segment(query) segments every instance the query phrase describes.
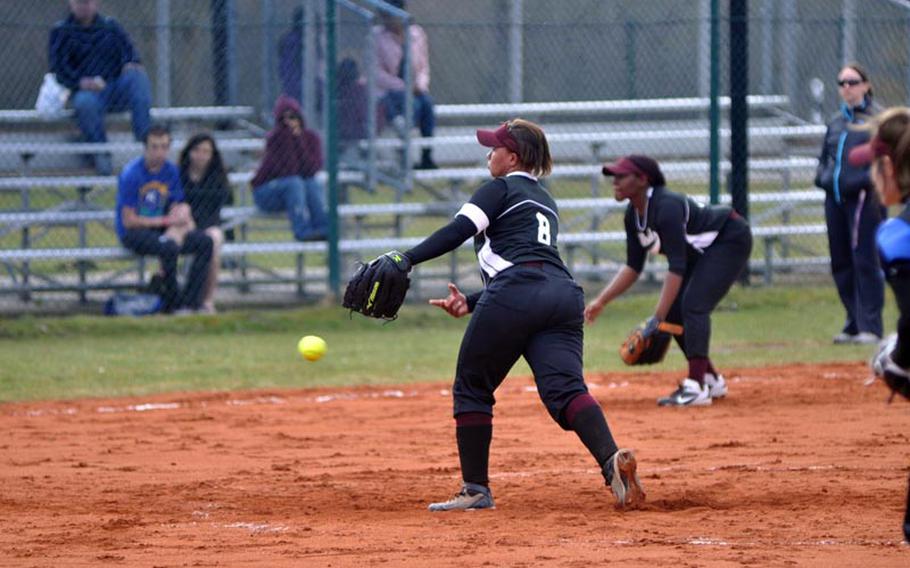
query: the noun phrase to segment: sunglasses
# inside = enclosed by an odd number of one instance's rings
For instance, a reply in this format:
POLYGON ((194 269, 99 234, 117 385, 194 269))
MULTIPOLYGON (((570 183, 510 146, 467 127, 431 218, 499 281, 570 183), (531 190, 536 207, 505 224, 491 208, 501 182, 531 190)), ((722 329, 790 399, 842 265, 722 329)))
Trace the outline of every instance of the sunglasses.
POLYGON ((853 87, 861 84, 866 81, 859 79, 845 79, 837 81, 838 86, 843 87, 848 86, 853 87))

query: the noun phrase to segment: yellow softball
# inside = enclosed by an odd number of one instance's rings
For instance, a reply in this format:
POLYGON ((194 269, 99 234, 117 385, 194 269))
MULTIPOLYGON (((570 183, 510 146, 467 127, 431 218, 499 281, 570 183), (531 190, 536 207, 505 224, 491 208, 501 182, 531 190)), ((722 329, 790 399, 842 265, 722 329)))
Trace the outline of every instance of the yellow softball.
POLYGON ((327 350, 327 344, 320 336, 308 335, 300 339, 298 343, 298 350, 303 357, 310 361, 316 361, 323 357, 327 350))

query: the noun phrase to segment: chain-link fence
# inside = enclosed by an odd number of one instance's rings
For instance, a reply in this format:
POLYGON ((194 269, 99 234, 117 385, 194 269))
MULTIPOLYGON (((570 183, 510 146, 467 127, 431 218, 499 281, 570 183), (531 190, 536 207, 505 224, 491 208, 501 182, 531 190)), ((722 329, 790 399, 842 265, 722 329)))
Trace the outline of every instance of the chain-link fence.
MULTIPOLYGON (((339 234, 343 271, 355 259, 417 241, 445 221, 485 176, 485 151, 474 142, 473 130, 519 115, 543 124, 557 164, 549 184, 562 207, 563 251, 579 277, 605 277, 624 261, 621 210, 597 164, 630 152, 650 154, 662 163, 671 188, 708 198, 712 2, 545 0, 410 0, 401 11, 379 0, 337 0, 335 18, 327 17, 325 0, 160 0, 138 3, 121 0, 0 3, 0 22, 7 40, 1 49, 0 136, 0 303, 6 310, 68 309, 105 300, 116 290, 134 291, 162 270, 152 254, 143 261, 124 248, 117 232, 118 174, 145 151, 130 113, 108 113, 102 138, 73 113, 77 93, 94 87, 80 83, 61 114, 34 111, 42 80, 53 65, 73 67, 86 42, 54 46, 51 30, 73 10, 95 7, 121 24, 148 78, 151 121, 169 124, 172 142, 169 158, 175 163, 195 132, 209 131, 224 163, 231 202, 224 200, 220 223, 227 237, 218 263, 218 302, 291 301, 300 296, 319 296, 326 291, 325 203, 326 173, 319 156, 338 152, 339 234), (285 122, 275 103, 283 92, 297 101, 303 124, 323 146, 290 158, 270 157, 267 141, 285 122), (275 187, 269 196, 259 188, 289 176, 305 180, 275 187), (339 141, 338 148, 325 147, 330 127, 339 141), (328 49, 330 31, 338 41, 333 62, 328 49), (429 79, 420 47, 425 38, 429 79), (329 118, 328 92, 338 113, 329 118)), ((748 83, 750 216, 757 238, 752 268, 768 281, 794 273, 828 271, 822 192, 812 187, 826 121, 841 103, 835 79, 843 61, 858 60, 869 70, 877 101, 886 106, 910 102, 910 3, 898 0, 762 0, 748 3, 748 59, 748 83)), ((419 267, 417 293, 432 294, 437 278, 469 279, 475 271, 466 252, 419 267)), ((721 94, 729 92, 729 2, 719 2, 717 66, 721 94)), ((722 174, 729 172, 728 98, 722 99, 722 174)), ((179 279, 185 282, 193 270, 181 268, 179 279)), ((119 98, 113 110, 132 108, 119 98)))

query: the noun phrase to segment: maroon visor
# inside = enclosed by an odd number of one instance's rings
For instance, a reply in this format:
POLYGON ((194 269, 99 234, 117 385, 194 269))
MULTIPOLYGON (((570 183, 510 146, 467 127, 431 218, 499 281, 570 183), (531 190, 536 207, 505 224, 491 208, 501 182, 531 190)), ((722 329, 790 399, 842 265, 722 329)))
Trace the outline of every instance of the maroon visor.
POLYGON ((875 136, 870 142, 856 147, 851 150, 848 156, 848 161, 851 165, 856 167, 869 165, 877 158, 890 154, 890 150, 885 142, 875 136))
POLYGON ((649 176, 643 171, 630 159, 626 157, 623 157, 615 162, 605 164, 602 168, 602 172, 604 176, 628 175, 633 174, 648 178, 649 176))
POLYGON ((478 142, 483 146, 491 148, 501 147, 505 147, 513 153, 520 154, 517 140, 512 136, 506 123, 504 123, 495 130, 489 130, 477 129, 476 134, 478 142))

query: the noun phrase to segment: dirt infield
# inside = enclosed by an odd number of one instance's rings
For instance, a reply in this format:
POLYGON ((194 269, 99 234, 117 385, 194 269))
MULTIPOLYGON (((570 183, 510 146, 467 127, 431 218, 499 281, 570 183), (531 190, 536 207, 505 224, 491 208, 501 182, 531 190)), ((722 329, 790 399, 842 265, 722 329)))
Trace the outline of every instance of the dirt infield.
POLYGON ((884 386, 863 387, 866 367, 859 363, 743 370, 727 373, 732 395, 707 409, 658 409, 653 400, 672 386, 675 374, 593 375, 588 379, 621 445, 636 449, 648 500, 644 510, 620 513, 581 443, 550 421, 527 378, 510 378, 499 391, 491 464, 496 510, 464 513, 428 513, 425 504, 451 496, 459 484, 450 395, 444 383, 398 387, 175 395, 132 399, 0 404, 0 566, 578 566, 619 560, 625 565, 737 565, 910 566, 910 547, 899 543, 910 456, 910 406, 900 400, 889 406, 884 386))

